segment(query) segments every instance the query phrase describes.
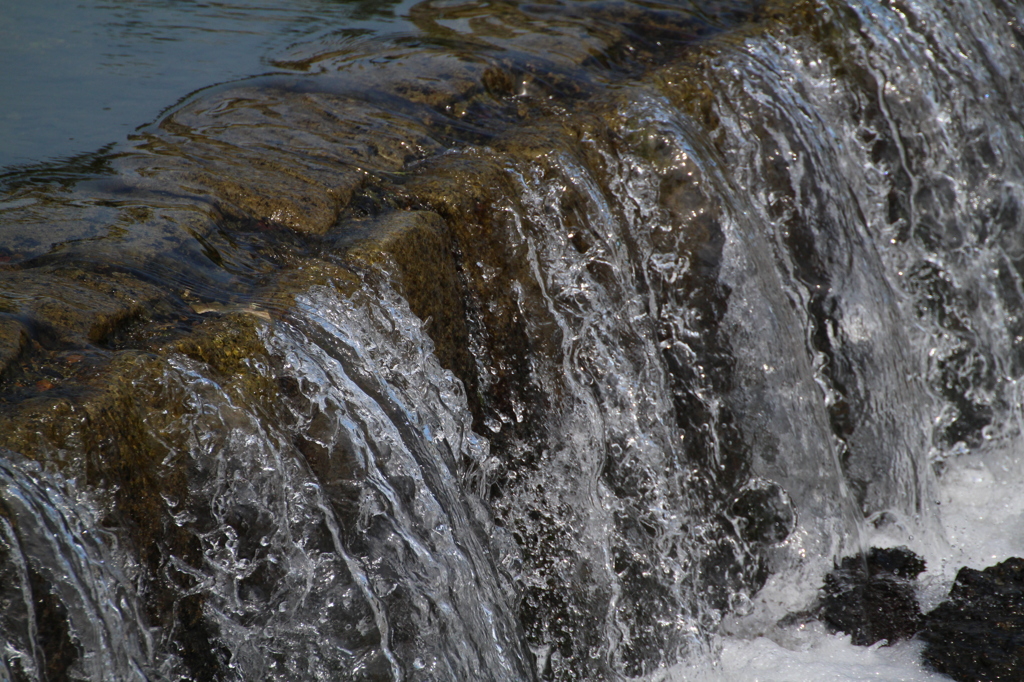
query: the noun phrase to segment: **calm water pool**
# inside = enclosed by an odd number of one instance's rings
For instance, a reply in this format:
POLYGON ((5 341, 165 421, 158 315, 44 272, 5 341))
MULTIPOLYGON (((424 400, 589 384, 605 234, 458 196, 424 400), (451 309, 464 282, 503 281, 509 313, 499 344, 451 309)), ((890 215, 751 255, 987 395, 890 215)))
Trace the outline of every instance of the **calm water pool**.
POLYGON ((134 128, 152 121, 164 109, 199 88, 247 76, 282 70, 273 64, 274 56, 290 45, 337 32, 361 34, 411 30, 404 17, 412 0, 143 0, 0 0, 0 168, 36 164, 89 153, 124 139, 134 128))

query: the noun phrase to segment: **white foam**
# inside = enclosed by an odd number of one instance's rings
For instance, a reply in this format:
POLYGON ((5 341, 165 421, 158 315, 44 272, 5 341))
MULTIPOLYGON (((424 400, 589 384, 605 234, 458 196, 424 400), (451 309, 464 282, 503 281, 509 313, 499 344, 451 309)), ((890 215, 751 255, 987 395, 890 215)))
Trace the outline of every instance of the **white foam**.
POLYGON ((986 461, 980 458, 964 458, 956 463, 942 478, 940 490, 943 523, 951 550, 948 557, 944 557, 944 575, 948 575, 964 565, 980 569, 1014 556, 1024 555, 1024 487, 1017 464, 1008 458, 1003 458, 986 461))
MULTIPOLYGON (((928 611, 945 598, 958 570, 965 565, 980 570, 1014 556, 1024 556, 1024 485, 1017 456, 1012 452, 997 456, 964 456, 952 462, 939 482, 938 491, 945 543, 939 542, 926 558, 929 567, 920 577, 922 610, 928 611)), ((763 634, 724 638, 721 658, 713 677, 726 682, 846 682, 874 680, 913 682, 951 679, 926 669, 920 662, 921 641, 909 641, 890 646, 857 647, 851 644, 849 636, 828 634, 820 624, 811 623, 788 631, 767 629, 763 634)))
POLYGON ((884 680, 888 682, 926 682, 942 680, 948 682, 947 677, 923 669, 918 662, 921 643, 916 641, 902 642, 890 647, 886 646, 859 647, 851 645, 849 636, 821 634, 805 649, 790 650, 763 636, 750 641, 728 640, 724 643, 721 662, 721 678, 733 682, 856 682, 872 680, 884 680))

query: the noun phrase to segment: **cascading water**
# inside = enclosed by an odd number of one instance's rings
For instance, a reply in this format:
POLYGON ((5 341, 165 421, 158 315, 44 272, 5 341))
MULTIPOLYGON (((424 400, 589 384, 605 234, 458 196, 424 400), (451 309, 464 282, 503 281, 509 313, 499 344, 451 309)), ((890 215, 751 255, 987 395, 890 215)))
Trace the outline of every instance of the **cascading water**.
POLYGON ((4 659, 0 671, 5 679, 17 679, 20 675, 47 680, 61 664, 75 658, 75 645, 88 653, 77 661, 76 674, 85 679, 115 679, 141 676, 142 669, 153 656, 152 635, 144 620, 134 585, 134 571, 119 555, 115 539, 97 527, 98 510, 72 488, 42 472, 39 466, 7 451, 0 472, 3 488, 0 540, 4 572, 2 607, 4 659))
POLYGON ((1001 1, 798 3, 693 7, 679 3, 419 3, 409 15, 423 33, 361 43, 346 35, 293 47, 281 67, 312 75, 269 76, 196 94, 73 183, 61 174, 10 174, 0 208, 2 404, 0 477, 1 671, 9 679, 642 680, 705 678, 731 674, 716 661, 739 640, 798 641, 784 617, 807 608, 832 561, 872 543, 907 544, 941 566, 948 555, 937 478, 971 460, 1019 473, 1024 294, 1021 203, 1024 199, 1022 7, 1001 1))

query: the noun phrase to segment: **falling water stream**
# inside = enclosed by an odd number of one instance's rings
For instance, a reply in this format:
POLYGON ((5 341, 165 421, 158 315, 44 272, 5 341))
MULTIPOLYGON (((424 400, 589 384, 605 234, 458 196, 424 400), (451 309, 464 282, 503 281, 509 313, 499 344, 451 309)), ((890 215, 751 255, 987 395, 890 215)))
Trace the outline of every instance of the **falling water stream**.
POLYGON ((0 174, 0 678, 16 680, 421 680, 944 679, 918 664, 916 642, 866 650, 788 615, 809 609, 833 561, 872 545, 907 545, 930 562, 919 597, 928 605, 941 600, 959 565, 984 566, 1024 550, 1020 519, 1024 357, 1024 7, 1008 0, 796 2, 426 2, 405 7, 401 33, 313 31, 272 55, 273 72, 199 90, 108 151, 0 174))

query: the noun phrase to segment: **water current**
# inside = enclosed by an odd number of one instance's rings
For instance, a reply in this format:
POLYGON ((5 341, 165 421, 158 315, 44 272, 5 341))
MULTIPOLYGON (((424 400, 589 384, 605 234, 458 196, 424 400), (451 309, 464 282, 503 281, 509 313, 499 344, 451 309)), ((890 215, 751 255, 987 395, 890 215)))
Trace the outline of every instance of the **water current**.
POLYGON ((933 679, 910 646, 864 650, 785 616, 809 608, 834 560, 870 545, 907 545, 929 561, 921 599, 940 601, 958 566, 1019 554, 1024 362, 1024 7, 1007 0, 730 2, 423 2, 401 6, 400 32, 322 25, 263 59, 274 71, 196 91, 115 146, 79 158, 8 169, 0 179, 0 678, 16 680, 432 680, 933 679), (978 516, 1001 522, 987 535, 969 525, 978 516))

